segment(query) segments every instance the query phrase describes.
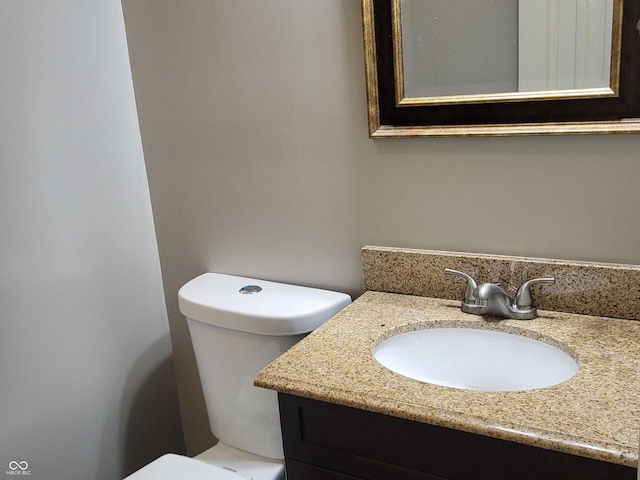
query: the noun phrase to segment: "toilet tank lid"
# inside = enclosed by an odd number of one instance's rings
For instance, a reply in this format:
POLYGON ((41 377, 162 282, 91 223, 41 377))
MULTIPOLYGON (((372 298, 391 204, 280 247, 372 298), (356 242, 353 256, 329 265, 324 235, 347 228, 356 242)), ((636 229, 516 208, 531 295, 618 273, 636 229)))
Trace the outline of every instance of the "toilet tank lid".
POLYGON ((244 277, 215 273, 205 273, 186 283, 178 292, 179 308, 183 315, 194 320, 229 329, 257 334, 281 336, 303 334, 314 330, 350 303, 352 299, 347 294, 320 289, 286 284, 244 277))

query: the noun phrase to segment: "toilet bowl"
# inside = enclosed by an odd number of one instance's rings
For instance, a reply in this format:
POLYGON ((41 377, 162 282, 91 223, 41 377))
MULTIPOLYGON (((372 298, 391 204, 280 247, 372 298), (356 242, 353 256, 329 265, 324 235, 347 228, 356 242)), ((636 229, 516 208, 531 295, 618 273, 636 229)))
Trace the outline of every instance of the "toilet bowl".
POLYGON ((207 409, 211 431, 220 440, 216 445, 193 458, 170 454, 163 456, 129 476, 124 480, 159 480, 180 478, 190 480, 282 480, 284 476, 282 441, 276 392, 253 387, 253 380, 261 369, 350 303, 352 298, 342 293, 215 273, 206 273, 188 282, 178 292, 180 310, 187 320, 207 409))
POLYGON ((246 452, 227 445, 222 442, 218 442, 215 446, 194 457, 194 459, 223 470, 227 472, 232 472, 242 479, 261 480, 272 480, 284 478, 284 465, 282 459, 271 459, 246 452))

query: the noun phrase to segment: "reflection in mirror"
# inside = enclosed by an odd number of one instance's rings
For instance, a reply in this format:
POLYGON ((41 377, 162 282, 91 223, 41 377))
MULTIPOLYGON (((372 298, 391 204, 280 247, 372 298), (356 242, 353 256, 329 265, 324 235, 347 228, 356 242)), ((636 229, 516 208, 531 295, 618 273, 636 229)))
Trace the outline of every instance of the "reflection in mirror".
POLYGON ((535 0, 519 0, 519 91, 584 89, 589 88, 604 88, 610 85, 610 79, 613 26, 613 0, 581 0, 577 1, 553 0, 542 2, 535 0))
POLYGON ((640 4, 640 0, 361 0, 362 5, 370 137, 619 133, 634 133, 640 131, 640 4))
POLYGON ((404 97, 424 97, 508 92, 517 91, 518 85, 518 0, 474 0, 473 14, 459 6, 458 2, 433 0, 401 0, 401 24, 402 68, 404 83, 404 97))
POLYGON ((422 97, 597 88, 609 88, 610 79, 613 14, 613 0, 547 0, 474 0, 472 14, 458 2, 435 0, 400 0, 400 28, 396 30, 401 50, 404 97, 422 97))

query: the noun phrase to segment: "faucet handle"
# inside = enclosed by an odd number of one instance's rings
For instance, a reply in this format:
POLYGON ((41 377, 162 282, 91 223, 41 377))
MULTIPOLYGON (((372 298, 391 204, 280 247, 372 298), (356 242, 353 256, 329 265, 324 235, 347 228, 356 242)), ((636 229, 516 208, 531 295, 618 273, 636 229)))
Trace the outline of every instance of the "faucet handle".
POLYGON ((523 283, 516 293, 514 300, 514 307, 519 310, 524 310, 533 308, 533 301, 530 289, 531 286, 538 283, 555 284, 555 277, 543 277, 529 280, 523 283))
POLYGON ((459 276, 467 280, 464 296, 463 303, 471 305, 476 305, 476 299, 473 291, 477 288, 477 284, 475 280, 469 275, 463 272, 448 268, 447 267, 444 271, 445 274, 450 274, 459 276))

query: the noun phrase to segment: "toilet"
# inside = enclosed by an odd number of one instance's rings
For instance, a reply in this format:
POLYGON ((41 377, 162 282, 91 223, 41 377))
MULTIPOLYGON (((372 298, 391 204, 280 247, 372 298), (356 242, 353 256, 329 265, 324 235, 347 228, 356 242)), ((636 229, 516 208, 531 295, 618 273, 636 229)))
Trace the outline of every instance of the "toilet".
POLYGON ((216 273, 205 273, 185 284, 178 292, 180 310, 187 320, 207 409, 211 431, 219 440, 217 444, 193 458, 168 453, 129 476, 124 480, 160 480, 180 478, 191 480, 280 480, 284 478, 283 449, 276 392, 255 387, 252 382, 261 369, 350 303, 352 298, 342 293, 216 273))

